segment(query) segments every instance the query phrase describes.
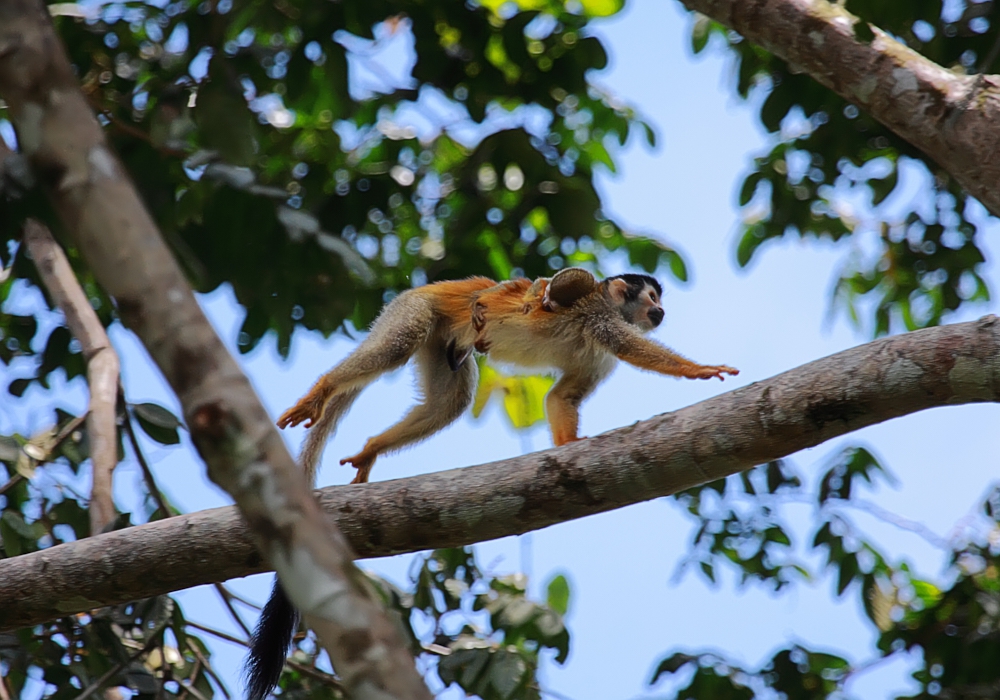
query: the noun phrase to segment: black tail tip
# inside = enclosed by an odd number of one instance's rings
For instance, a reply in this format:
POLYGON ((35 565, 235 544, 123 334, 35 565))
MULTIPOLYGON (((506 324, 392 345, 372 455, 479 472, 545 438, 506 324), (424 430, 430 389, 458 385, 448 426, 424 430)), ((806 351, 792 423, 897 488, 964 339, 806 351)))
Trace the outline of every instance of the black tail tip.
POLYGON ((249 652, 244 667, 244 675, 247 694, 247 700, 265 700, 278 684, 298 623, 298 613, 275 578, 271 595, 264 607, 250 642, 249 652))

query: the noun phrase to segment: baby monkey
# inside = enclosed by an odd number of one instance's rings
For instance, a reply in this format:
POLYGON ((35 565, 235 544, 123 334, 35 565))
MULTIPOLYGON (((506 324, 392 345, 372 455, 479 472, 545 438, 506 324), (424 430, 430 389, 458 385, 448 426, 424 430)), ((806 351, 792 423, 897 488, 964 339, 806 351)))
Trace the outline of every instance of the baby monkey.
MULTIPOLYGON (((653 277, 637 274, 618 275, 599 282, 586 270, 570 268, 533 282, 523 279, 500 283, 481 277, 441 282, 405 291, 386 305, 361 344, 342 362, 317 381, 310 391, 277 420, 281 428, 305 423, 309 431, 299 459, 311 484, 325 443, 363 388, 382 374, 402 366, 414 356, 424 398, 396 424, 368 441, 360 453, 340 461, 358 468, 353 483, 366 483, 377 456, 429 437, 456 420, 471 403, 477 380, 477 364, 468 358, 473 348, 497 362, 557 370, 561 375, 546 398, 546 411, 554 443, 559 446, 578 439, 578 410, 581 403, 611 371, 618 360, 667 375, 703 380, 739 372, 726 365, 697 365, 642 335, 662 322, 661 286, 653 277)), ((248 700, 263 700, 278 682, 297 624, 297 612, 276 581, 252 638, 246 666, 248 700)))

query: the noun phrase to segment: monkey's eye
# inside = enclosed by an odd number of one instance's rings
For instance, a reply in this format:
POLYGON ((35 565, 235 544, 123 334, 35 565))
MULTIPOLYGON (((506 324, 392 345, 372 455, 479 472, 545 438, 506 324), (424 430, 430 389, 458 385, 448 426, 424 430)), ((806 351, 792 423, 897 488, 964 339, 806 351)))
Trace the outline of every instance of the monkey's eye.
POLYGON ((651 300, 654 304, 658 303, 657 296, 657 295, 654 291, 650 291, 649 296, 651 300))

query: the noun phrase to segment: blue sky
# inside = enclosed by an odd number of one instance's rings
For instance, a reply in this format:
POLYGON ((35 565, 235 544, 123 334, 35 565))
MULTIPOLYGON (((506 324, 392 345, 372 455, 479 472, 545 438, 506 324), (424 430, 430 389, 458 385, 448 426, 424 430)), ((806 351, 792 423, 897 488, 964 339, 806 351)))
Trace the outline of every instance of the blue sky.
MULTIPOLYGON (((865 341, 841 316, 829 317, 829 298, 836 271, 856 244, 781 242, 764 248, 747 271, 735 266, 736 190, 748 162, 769 143, 751 108, 732 97, 730 65, 718 52, 694 60, 689 53, 688 18, 675 3, 632 1, 621 15, 597 26, 611 56, 611 66, 596 81, 635 105, 658 128, 659 146, 652 151, 634 139, 621 157, 618 176, 600 175, 599 186, 607 210, 629 229, 660 233, 686 254, 694 282, 682 287, 667 281, 665 321, 653 336, 699 362, 733 364, 742 374, 723 383, 679 381, 621 366, 582 408, 582 433, 592 435, 696 402, 865 341)), ((742 663, 757 665, 783 645, 798 640, 861 660, 871 657, 874 636, 853 593, 833 601, 833 582, 823 578, 777 597, 758 587, 739 589, 728 575, 713 589, 692 571, 675 580, 692 528, 677 506, 662 499, 517 537, 478 545, 479 561, 498 574, 526 567, 536 594, 555 573, 566 573, 571 582, 571 652, 567 666, 545 665, 543 686, 575 700, 641 697, 655 662, 676 648, 726 650, 742 663)), ((808 477, 817 474, 830 456, 847 444, 869 444, 900 479, 898 489, 880 489, 873 498, 887 510, 923 523, 946 538, 976 504, 997 472, 994 432, 1000 406, 987 405, 938 409, 877 426, 793 456, 792 463, 808 477)), ((515 435, 494 406, 479 420, 467 415, 449 429, 414 448, 378 461, 372 480, 385 480, 504 458, 550 445, 545 429, 515 435)), ((350 340, 299 334, 287 363, 266 343, 240 360, 272 416, 292 405, 314 380, 354 347, 350 340)), ((367 389, 328 448, 319 485, 348 483, 354 470, 336 464, 401 415, 413 401, 413 376, 405 369, 367 389)), ((175 503, 188 512, 229 503, 228 497, 206 481, 191 450, 148 446, 159 483, 175 503)), ((131 400, 177 404, 135 338, 118 327, 112 337, 122 356, 124 378, 131 400)), ((942 573, 943 555, 917 537, 862 514, 854 518, 888 552, 916 563, 919 571, 932 576, 942 573)), ((856 695, 875 699, 906 691, 906 658, 865 672, 848 687, 856 695)), ((240 316, 227 289, 201 299, 208 313, 233 354, 240 316)), ((179 593, 188 617, 235 632, 210 588, 179 593)), ((135 508, 139 469, 127 463, 116 472, 116 491, 123 509, 135 508)), ((234 681, 244 650, 222 642, 212 642, 216 670, 234 681)), ((362 562, 361 564, 403 584, 412 556, 362 562)), ((261 602, 266 597, 271 575, 233 581, 234 588, 261 602)), ((41 421, 40 412, 19 416, 0 408, 0 427, 28 428, 26 421, 41 421)), ((86 401, 79 381, 64 390, 63 405, 81 408, 86 401)), ((790 512, 802 532, 808 527, 812 512, 804 506, 790 512)), ((965 320, 999 310, 995 301, 953 320, 965 320)), ((303 430, 286 430, 289 447, 296 452, 303 430)), ((996 264, 991 262, 986 274, 996 290, 996 264)), ((992 262, 1000 251, 995 240, 987 247, 992 262)), ((910 192, 919 191, 919 176, 910 177, 910 192)))

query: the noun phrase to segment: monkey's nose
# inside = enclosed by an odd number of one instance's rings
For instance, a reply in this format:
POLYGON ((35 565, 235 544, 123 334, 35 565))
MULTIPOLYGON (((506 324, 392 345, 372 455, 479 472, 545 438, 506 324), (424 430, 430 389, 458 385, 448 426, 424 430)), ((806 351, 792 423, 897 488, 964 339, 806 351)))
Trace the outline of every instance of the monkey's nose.
POLYGON ((649 310, 647 314, 650 321, 654 327, 658 326, 662 321, 664 317, 664 312, 662 308, 658 307, 654 307, 649 310))

